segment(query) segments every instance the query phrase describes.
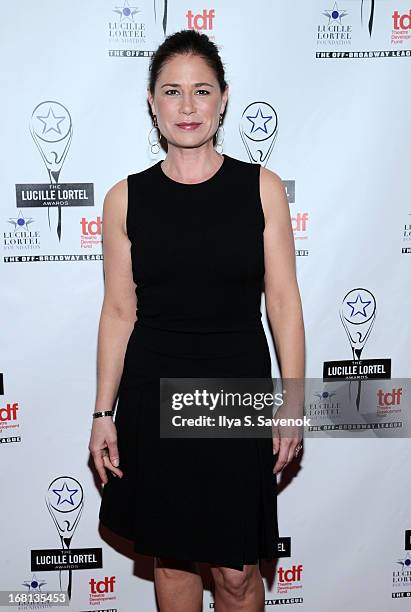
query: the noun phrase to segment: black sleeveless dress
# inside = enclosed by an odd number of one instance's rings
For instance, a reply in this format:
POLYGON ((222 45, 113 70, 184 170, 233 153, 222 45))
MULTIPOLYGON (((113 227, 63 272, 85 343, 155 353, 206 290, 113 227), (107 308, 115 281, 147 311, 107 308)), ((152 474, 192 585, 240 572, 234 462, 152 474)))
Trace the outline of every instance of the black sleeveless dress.
POLYGON ((133 275, 137 288, 137 319, 127 346, 115 420, 123 479, 116 478, 108 471, 108 483, 104 486, 99 516, 101 523, 116 533, 134 541, 135 552, 154 556, 218 564, 242 570, 244 565, 277 558, 277 481, 273 469, 275 461, 271 439, 241 438, 159 438, 159 377, 271 377, 271 363, 268 345, 261 319, 260 305, 264 274, 264 216, 260 199, 259 181, 260 165, 242 161, 225 154, 222 165, 212 177, 200 183, 186 184, 175 181, 166 175, 158 162, 145 170, 128 176, 127 232, 130 240, 133 275))

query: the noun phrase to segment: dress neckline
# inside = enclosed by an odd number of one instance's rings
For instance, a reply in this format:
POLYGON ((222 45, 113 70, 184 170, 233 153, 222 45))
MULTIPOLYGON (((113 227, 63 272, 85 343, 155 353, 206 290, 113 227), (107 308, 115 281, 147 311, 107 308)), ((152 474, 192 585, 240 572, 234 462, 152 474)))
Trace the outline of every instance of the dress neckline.
POLYGON ((173 179, 167 175, 165 173, 161 167, 162 160, 158 161, 155 166, 156 166, 159 175, 167 182, 172 183, 179 186, 188 187, 194 187, 210 183, 220 176, 227 165, 228 156, 226 154, 222 154, 223 159, 222 163, 215 173, 209 178, 199 182, 193 183, 184 183, 173 179))

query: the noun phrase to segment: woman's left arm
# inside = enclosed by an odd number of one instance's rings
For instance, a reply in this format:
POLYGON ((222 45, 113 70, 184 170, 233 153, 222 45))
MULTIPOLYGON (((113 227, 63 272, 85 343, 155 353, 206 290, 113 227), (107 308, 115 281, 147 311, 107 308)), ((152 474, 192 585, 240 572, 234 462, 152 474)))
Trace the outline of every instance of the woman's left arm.
MULTIPOLYGON (((274 342, 278 357, 283 386, 287 386, 286 379, 296 379, 303 381, 305 373, 305 335, 301 300, 296 275, 295 247, 288 201, 285 189, 281 179, 277 174, 261 166, 260 175, 260 194, 265 220, 264 238, 265 286, 265 301, 267 314, 272 330, 274 342)), ((273 439, 274 451, 279 451, 278 471, 291 460, 299 440, 294 436, 292 440, 288 437, 283 441, 279 438, 273 439)), ((298 393, 301 385, 297 385, 289 390, 298 393)))

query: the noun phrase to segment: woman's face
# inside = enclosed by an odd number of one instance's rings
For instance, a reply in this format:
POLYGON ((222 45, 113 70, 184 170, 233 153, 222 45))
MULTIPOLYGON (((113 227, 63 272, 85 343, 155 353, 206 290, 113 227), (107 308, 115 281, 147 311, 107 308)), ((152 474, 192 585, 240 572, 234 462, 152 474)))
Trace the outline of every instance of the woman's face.
POLYGON ((212 138, 219 126, 219 115, 224 112, 228 94, 228 89, 222 94, 217 80, 212 69, 208 66, 204 59, 196 55, 177 55, 164 64, 159 74, 155 87, 154 99, 148 91, 148 98, 153 114, 156 115, 159 129, 168 142, 176 146, 190 148, 198 147, 212 138), (184 127, 184 123, 194 123, 192 127, 188 126, 184 127))

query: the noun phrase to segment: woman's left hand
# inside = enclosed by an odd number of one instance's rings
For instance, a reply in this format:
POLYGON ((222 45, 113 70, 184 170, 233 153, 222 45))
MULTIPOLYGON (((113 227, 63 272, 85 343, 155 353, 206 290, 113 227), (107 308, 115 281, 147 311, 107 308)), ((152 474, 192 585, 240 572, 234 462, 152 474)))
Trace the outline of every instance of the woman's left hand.
POLYGON ((273 427, 273 454, 278 454, 277 460, 274 466, 273 471, 274 475, 278 473, 295 458, 297 457, 302 448, 302 433, 299 427, 292 427, 282 428, 281 426, 273 427), (281 433, 282 429, 287 430, 282 437, 281 433))

